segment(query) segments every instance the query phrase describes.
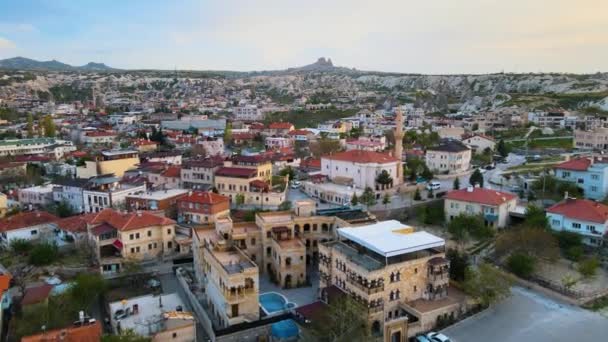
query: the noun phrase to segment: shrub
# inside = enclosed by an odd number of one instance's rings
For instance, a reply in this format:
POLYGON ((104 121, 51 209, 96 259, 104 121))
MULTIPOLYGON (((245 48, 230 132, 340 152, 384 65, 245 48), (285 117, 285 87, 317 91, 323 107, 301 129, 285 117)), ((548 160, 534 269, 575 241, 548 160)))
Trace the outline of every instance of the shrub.
POLYGON ((566 258, 572 261, 578 262, 582 257, 584 253, 583 247, 581 246, 570 246, 565 252, 565 254, 566 258))
POLYGON ((416 189, 415 194, 414 192, 414 197, 413 199, 417 201, 420 201, 422 199, 421 196, 419 189, 416 189))
POLYGON ((571 247, 576 246, 581 246, 582 248, 582 240, 580 235, 576 233, 572 232, 565 231, 561 231, 557 233, 557 236, 559 244, 559 245, 563 250, 567 250, 571 247))
POLYGON ((579 261, 578 269, 579 273, 585 278, 590 278, 596 275, 597 271, 597 269, 599 266, 599 261, 596 257, 592 257, 587 259, 580 262, 579 261))
POLYGON ((32 247, 32 243, 29 241, 25 239, 15 239, 11 240, 10 245, 11 250, 18 254, 24 254, 28 252, 32 247))
POLYGON ((508 268, 515 274, 520 277, 526 278, 530 276, 534 272, 535 264, 535 258, 531 256, 523 254, 517 253, 509 256, 507 263, 508 268))
POLYGON ((29 263, 33 265, 38 266, 48 265, 52 263, 57 259, 58 255, 58 250, 56 246, 52 244, 48 243, 42 243, 35 246, 31 251, 29 258, 29 263))

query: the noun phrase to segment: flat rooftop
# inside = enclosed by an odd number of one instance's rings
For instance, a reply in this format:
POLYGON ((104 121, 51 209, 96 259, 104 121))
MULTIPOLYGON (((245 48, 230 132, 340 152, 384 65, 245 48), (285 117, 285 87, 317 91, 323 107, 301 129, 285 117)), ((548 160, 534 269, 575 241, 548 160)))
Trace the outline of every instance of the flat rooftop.
POLYGON ((256 265, 251 262, 242 255, 236 250, 228 249, 230 250, 222 251, 215 250, 211 251, 212 254, 220 264, 221 264, 228 274, 234 274, 243 272, 245 269, 257 267, 256 265))
MULTIPOLYGON (((123 310, 126 308, 132 308, 136 304, 138 308, 138 313, 130 315, 120 320, 121 329, 131 329, 139 335, 145 336, 149 336, 163 330, 163 314, 167 312, 176 311, 177 306, 181 306, 184 310, 186 307, 177 293, 171 293, 159 296, 149 295, 131 298, 115 302, 109 303, 111 318, 117 310, 123 310)), ((113 321, 112 324, 115 326, 117 322, 113 321)))
POLYGON ((135 198, 149 200, 161 200, 178 196, 184 194, 186 194, 190 191, 186 189, 170 189, 166 190, 151 191, 136 195, 128 196, 135 198))
POLYGON ((388 220, 369 225, 350 228, 341 228, 337 230, 340 237, 350 240, 375 252, 385 257, 390 257, 432 248, 441 247, 445 245, 445 240, 424 231, 415 232, 413 227, 401 223, 395 220, 388 220))

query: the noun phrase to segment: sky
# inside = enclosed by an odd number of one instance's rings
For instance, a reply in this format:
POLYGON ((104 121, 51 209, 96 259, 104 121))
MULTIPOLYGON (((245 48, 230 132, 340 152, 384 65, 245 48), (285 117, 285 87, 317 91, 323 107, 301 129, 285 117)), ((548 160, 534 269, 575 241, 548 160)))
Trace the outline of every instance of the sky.
POLYGON ((335 65, 378 71, 436 74, 511 72, 559 72, 590 73, 608 70, 608 1, 604 0, 366 0, 299 0, 220 0, 216 1, 176 0, 1 0, 0 5, 0 59, 20 56, 41 60, 55 59, 73 65, 82 65, 91 61, 105 63, 112 67, 128 69, 160 69, 235 70, 242 71, 283 69, 312 63, 319 57, 330 57, 335 65))

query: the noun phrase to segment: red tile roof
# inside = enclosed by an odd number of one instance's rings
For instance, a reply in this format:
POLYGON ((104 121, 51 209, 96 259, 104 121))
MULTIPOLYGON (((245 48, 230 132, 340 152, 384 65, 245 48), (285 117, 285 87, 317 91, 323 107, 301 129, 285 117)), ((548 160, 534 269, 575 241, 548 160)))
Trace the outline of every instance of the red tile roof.
POLYGON ((56 216, 44 211, 34 211, 30 212, 22 212, 12 216, 0 220, 0 231, 4 232, 34 226, 46 223, 56 222, 59 218, 56 216))
POLYGON ((216 171, 215 175, 218 176, 234 177, 243 178, 252 178, 256 176, 257 174, 257 170, 255 169, 246 168, 230 167, 221 167, 216 171))
POLYGON ((36 304, 44 301, 49 297, 50 293, 54 286, 48 284, 44 284, 44 285, 33 287, 26 289, 23 297, 21 301, 21 305, 27 305, 36 304))
POLYGON ((208 204, 213 205, 225 202, 229 202, 229 198, 225 196, 211 192, 193 191, 192 193, 179 199, 178 202, 190 202, 204 204, 208 204))
POLYGON ((288 122, 274 122, 269 125, 269 129, 291 129, 293 126, 294 125, 288 122))
POLYGON ((351 151, 340 152, 330 155, 323 156, 322 158, 334 160, 347 161, 361 163, 380 163, 378 164, 398 162, 398 159, 386 153, 382 153, 378 152, 361 150, 349 150, 351 151))
POLYGON ((160 174, 164 177, 179 178, 181 177, 181 167, 179 166, 171 166, 169 167, 160 174))
POLYGON ((7 291, 10 287, 10 282, 12 278, 10 275, 6 274, 2 274, 1 276, 0 274, 0 297, 1 299, 5 291, 7 291))
POLYGON ((168 225, 173 224, 176 222, 168 218, 161 217, 145 211, 141 211, 134 213, 121 213, 112 209, 105 209, 91 216, 88 223, 91 224, 97 224, 106 223, 120 231, 125 231, 144 228, 149 226, 168 225))
POLYGON ((158 145, 158 143, 157 142, 145 139, 135 139, 137 140, 133 141, 133 145, 137 146, 154 145, 158 145))
POLYGON ((583 199, 567 199, 552 206, 547 209, 547 212, 551 213, 560 214, 566 217, 586 221, 601 223, 606 223, 608 220, 608 206, 594 201, 583 199))
POLYGON ((59 229, 67 231, 74 233, 87 233, 87 217, 92 217, 92 214, 88 214, 86 215, 81 215, 75 216, 59 219, 56 223, 59 229))
POLYGON ((302 160, 300 164, 301 169, 302 168, 317 169, 321 169, 321 161, 320 159, 312 158, 307 158, 303 160, 302 160))
POLYGON ((40 334, 22 337, 21 342, 98 342, 101 340, 102 334, 101 322, 97 321, 95 323, 79 326, 71 326, 66 328, 47 331, 40 334))
POLYGON ((586 158, 577 158, 555 165, 554 168, 557 169, 561 169, 577 171, 586 171, 592 163, 590 159, 586 158))
POLYGON ((515 194, 493 190, 474 187, 470 193, 467 188, 463 189, 450 191, 445 197, 446 199, 477 203, 488 205, 500 205, 517 197, 515 194))
POLYGON ((304 135, 304 136, 308 135, 313 134, 312 132, 304 129, 297 129, 289 132, 288 135, 293 136, 300 135, 304 135))

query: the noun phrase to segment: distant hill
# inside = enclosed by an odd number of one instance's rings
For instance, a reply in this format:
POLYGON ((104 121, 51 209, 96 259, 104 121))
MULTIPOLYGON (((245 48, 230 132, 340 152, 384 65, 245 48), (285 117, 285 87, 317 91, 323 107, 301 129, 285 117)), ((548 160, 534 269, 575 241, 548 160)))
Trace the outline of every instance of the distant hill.
POLYGON ((15 57, 12 58, 0 60, 0 68, 9 69, 31 70, 52 71, 113 71, 118 70, 101 63, 97 63, 91 62, 83 66, 73 66, 55 60, 49 61, 39 61, 22 57, 15 57))

